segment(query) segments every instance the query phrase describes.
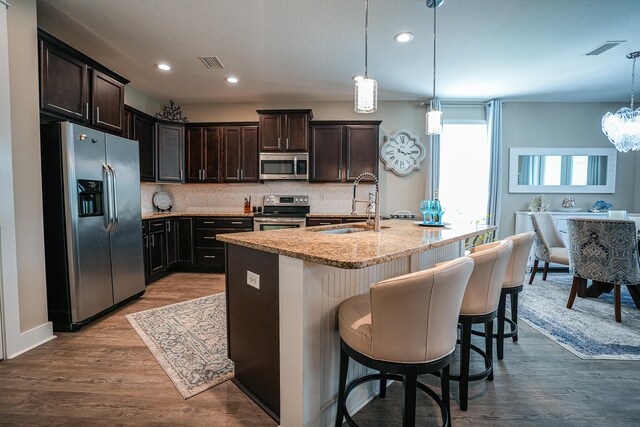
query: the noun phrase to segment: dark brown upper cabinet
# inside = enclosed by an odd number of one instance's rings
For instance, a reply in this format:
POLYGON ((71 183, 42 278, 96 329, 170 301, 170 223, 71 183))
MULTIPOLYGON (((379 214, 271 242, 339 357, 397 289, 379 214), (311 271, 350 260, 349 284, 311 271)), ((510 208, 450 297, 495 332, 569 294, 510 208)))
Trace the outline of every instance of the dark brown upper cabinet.
POLYGON ((378 176, 378 156, 379 126, 382 121, 315 121, 311 123, 310 164, 310 182, 353 182, 362 172, 370 172, 378 176))
POLYGON ((309 122, 312 118, 312 110, 257 110, 259 115, 260 137, 260 152, 304 152, 308 151, 309 122))
POLYGON ((156 120, 151 116, 130 107, 126 106, 124 112, 122 137, 138 141, 139 147, 140 177, 141 181, 156 181, 156 175, 155 135, 155 124, 156 120))
POLYGON ((184 161, 183 157, 184 149, 184 126, 179 124, 175 124, 164 122, 160 122, 155 124, 156 134, 157 175, 156 182, 183 182, 184 161))
POLYGON ((188 127, 185 131, 185 144, 186 152, 185 156, 186 166, 186 182, 221 182, 222 178, 221 167, 223 128, 218 126, 199 127, 188 127))
POLYGON ((39 68, 40 90, 40 108, 46 114, 57 119, 68 119, 74 122, 118 134, 122 132, 124 124, 124 86, 128 81, 104 67, 90 58, 43 31, 39 30, 39 68))
POLYGON ((257 182, 259 179, 258 166, 258 126, 225 126, 223 129, 223 160, 224 182, 257 182))

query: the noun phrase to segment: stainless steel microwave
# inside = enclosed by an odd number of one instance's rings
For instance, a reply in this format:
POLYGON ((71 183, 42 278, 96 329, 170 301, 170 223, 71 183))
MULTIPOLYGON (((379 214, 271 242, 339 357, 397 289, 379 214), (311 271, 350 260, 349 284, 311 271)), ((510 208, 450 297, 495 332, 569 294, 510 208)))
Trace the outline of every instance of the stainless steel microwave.
POLYGON ((260 153, 259 162, 260 173, 259 180, 308 180, 309 175, 308 171, 309 163, 309 157, 308 153, 300 152, 295 153, 260 153))

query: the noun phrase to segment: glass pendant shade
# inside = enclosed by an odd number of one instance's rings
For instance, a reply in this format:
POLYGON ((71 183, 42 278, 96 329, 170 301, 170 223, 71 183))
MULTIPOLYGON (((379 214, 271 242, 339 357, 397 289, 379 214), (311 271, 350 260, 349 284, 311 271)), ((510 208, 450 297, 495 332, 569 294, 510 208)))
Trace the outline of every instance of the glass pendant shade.
POLYGON ((355 82, 355 112, 362 113, 372 113, 377 111, 377 80, 366 77, 355 82))
POLYGON ((426 135, 441 135, 443 128, 443 115, 442 111, 436 110, 431 110, 426 113, 426 135))
POLYGON ((616 113, 607 112, 602 119, 602 131, 614 145, 619 152, 627 152, 631 150, 636 151, 640 150, 640 107, 634 111, 627 107, 619 109, 616 113))
POLYGON ((640 50, 627 55, 628 60, 633 58, 631 86, 631 101, 630 108, 625 107, 620 109, 615 113, 607 112, 603 117, 601 123, 603 133, 607 136, 611 143, 613 143, 617 150, 625 153, 631 150, 636 151, 640 151, 640 108, 634 110, 634 96, 635 74, 636 59, 640 56, 640 50))

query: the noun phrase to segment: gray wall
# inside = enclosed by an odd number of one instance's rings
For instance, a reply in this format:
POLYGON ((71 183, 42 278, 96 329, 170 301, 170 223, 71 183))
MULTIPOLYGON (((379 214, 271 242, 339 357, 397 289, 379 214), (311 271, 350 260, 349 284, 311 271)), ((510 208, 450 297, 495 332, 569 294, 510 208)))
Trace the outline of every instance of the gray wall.
MULTIPOLYGON (((509 149, 513 147, 598 147, 609 148, 613 147, 601 130, 601 118, 608 111, 616 111, 624 105, 620 103, 506 103, 503 112, 503 160, 502 203, 499 236, 504 237, 513 233, 515 226, 515 211, 527 211, 529 202, 535 193, 508 193, 508 175, 509 149)), ((576 206, 587 210, 595 200, 605 200, 613 203, 615 208, 631 211, 640 211, 640 189, 638 183, 640 173, 636 175, 636 171, 640 164, 640 160, 635 152, 617 153, 616 193, 612 194, 572 194, 576 201, 576 206)), ((545 194, 551 204, 551 210, 557 210, 566 193, 545 194)))

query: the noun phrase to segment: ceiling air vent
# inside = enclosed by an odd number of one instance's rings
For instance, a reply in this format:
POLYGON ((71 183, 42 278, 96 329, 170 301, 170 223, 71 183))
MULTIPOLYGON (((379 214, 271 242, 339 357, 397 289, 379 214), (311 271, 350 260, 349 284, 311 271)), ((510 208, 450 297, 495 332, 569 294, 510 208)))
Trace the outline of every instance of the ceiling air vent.
POLYGON ((594 56, 599 55, 622 43, 626 42, 626 40, 619 40, 617 41, 607 41, 598 46, 590 51, 584 54, 584 56, 594 56))
POLYGON ((220 61, 218 57, 214 56, 201 56, 203 57, 199 57, 207 67, 207 68, 212 69, 223 69, 225 68, 221 61, 220 61))

